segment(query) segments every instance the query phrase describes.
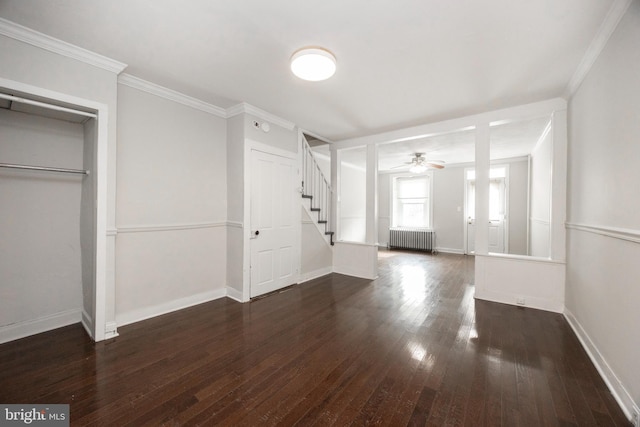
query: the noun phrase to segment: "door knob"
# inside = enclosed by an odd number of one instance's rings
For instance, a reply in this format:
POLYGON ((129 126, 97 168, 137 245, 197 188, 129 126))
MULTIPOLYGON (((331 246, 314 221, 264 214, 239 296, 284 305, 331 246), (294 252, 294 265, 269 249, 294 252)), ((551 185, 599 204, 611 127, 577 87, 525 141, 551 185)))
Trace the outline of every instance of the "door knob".
POLYGON ((260 234, 259 230, 256 230, 254 234, 256 235, 254 236, 258 236, 260 234))

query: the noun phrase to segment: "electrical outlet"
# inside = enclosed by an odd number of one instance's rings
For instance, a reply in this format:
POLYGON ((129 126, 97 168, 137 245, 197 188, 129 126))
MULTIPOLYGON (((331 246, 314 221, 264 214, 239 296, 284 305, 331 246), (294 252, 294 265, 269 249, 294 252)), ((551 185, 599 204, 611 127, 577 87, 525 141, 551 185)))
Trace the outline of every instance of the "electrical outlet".
POLYGON ((521 306, 525 306, 526 305, 525 298, 521 297, 517 297, 519 298, 516 298, 516 304, 521 306))
POLYGON ((640 410, 639 408, 634 406, 632 409, 632 425, 635 427, 640 427, 640 410))

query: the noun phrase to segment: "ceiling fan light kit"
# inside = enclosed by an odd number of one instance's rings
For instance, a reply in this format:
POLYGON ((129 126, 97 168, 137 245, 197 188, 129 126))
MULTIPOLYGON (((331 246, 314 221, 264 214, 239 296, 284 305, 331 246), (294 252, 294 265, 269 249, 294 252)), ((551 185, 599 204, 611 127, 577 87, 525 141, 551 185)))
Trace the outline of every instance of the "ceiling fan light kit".
POLYGON ((414 173, 422 173, 426 171, 428 169, 426 165, 422 164, 415 164, 409 168, 409 172, 414 173))
POLYGON ((304 80, 311 81, 320 81, 325 80, 333 76, 336 70, 336 59, 334 55, 326 49, 319 47, 306 47, 296 51, 292 56, 290 62, 291 71, 298 77, 304 80))
MULTIPOLYGON (((405 163, 405 165, 410 165, 408 171, 411 173, 422 173, 430 169, 442 169, 445 167, 443 165, 445 162, 441 160, 427 160, 427 158, 423 157, 425 153, 417 152, 413 154, 411 161, 405 163)), ((403 167, 407 166, 400 165, 393 168, 392 169, 403 167)))

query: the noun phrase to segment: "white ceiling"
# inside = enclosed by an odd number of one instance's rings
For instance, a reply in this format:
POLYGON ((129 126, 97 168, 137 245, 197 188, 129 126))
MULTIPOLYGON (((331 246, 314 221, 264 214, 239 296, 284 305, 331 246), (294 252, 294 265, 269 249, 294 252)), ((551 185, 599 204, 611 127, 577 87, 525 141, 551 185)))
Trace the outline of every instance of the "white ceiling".
MULTIPOLYGON (((475 161, 475 130, 471 129, 407 141, 384 144, 378 145, 378 171, 406 171, 410 167, 404 163, 410 161, 415 152, 425 153, 427 159, 445 161, 445 167, 454 165, 471 163, 475 161)), ((524 121, 513 122, 492 126, 490 132, 490 160, 512 159, 529 155, 544 132, 550 121, 550 117, 541 117, 524 121)), ((357 147, 341 151, 341 160, 353 166, 364 168, 366 164, 366 147, 357 147)), ((328 145, 314 147, 313 151, 329 156, 328 145)))
POLYGON ((33 29, 128 64, 127 73, 225 108, 242 100, 291 121, 308 130, 333 140, 366 135, 561 96, 614 0, 408 0, 394 3, 381 0, 326 0, 319 2, 273 0, 212 1, 138 0, 0 0, 0 16, 33 29), (300 81, 289 72, 288 62, 292 52, 306 45, 322 45, 337 56, 339 70, 331 80, 315 83, 300 81))

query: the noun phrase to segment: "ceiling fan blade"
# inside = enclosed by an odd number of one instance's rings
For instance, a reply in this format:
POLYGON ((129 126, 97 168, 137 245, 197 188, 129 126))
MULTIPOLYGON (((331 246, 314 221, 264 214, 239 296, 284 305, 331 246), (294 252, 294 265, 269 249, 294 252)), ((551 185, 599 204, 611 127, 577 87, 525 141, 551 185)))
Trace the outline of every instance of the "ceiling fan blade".
POLYGON ((424 165, 432 168, 439 169, 443 169, 444 167, 443 165, 429 162, 425 162, 424 165))

